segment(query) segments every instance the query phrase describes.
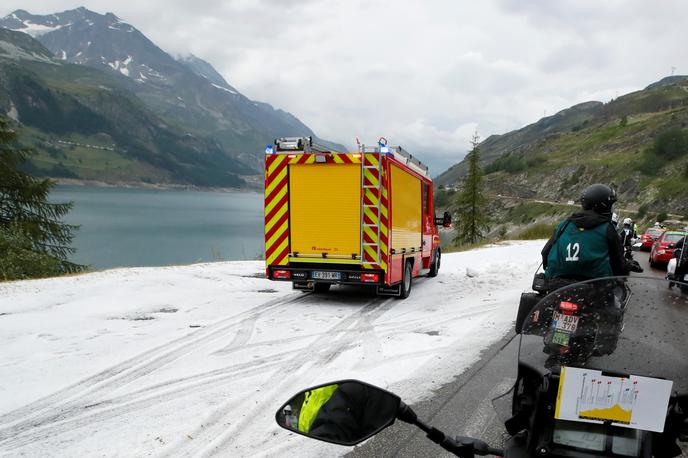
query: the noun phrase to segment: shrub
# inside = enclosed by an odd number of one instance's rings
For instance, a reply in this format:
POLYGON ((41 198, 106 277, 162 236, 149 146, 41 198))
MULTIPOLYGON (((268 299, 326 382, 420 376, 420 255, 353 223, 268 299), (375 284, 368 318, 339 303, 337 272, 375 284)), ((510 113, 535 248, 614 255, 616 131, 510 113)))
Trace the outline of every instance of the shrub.
POLYGON ((58 259, 43 252, 34 250, 31 239, 25 234, 15 227, 0 227, 0 253, 4 254, 0 258, 0 281, 17 280, 21 279, 45 277, 59 275, 63 273, 63 269, 62 262, 58 259))
POLYGON ((556 224, 548 223, 537 223, 527 228, 519 233, 513 238, 519 240, 527 240, 548 239, 551 237, 556 227, 556 224))
POLYGON ((636 215, 637 219, 641 219, 647 214, 648 206, 647 204, 644 204, 639 207, 639 208, 636 215))
POLYGON ((688 153, 688 131, 677 128, 672 128, 658 135, 655 139, 653 149, 654 153, 658 156, 670 160, 678 158, 688 153))

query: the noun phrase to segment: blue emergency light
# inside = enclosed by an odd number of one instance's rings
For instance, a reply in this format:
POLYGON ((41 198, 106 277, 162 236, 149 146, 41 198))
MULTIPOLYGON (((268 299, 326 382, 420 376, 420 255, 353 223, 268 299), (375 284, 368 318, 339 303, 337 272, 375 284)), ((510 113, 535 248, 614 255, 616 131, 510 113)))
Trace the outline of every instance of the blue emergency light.
POLYGON ((274 150, 272 145, 267 145, 265 149, 265 155, 274 154, 274 150))

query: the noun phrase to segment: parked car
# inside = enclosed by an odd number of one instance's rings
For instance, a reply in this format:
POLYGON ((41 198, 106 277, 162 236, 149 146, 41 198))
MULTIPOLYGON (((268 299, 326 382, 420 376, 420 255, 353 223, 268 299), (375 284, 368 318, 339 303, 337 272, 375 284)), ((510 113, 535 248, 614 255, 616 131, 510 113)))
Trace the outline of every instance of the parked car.
POLYGON ((683 237, 687 234, 686 233, 677 231, 666 231, 653 243, 649 259, 651 267, 658 267, 660 263, 666 265, 673 256, 675 244, 683 237))
POLYGON ((642 245, 641 250, 646 251, 650 251, 654 243, 666 230, 652 227, 647 229, 645 233, 641 237, 642 245))

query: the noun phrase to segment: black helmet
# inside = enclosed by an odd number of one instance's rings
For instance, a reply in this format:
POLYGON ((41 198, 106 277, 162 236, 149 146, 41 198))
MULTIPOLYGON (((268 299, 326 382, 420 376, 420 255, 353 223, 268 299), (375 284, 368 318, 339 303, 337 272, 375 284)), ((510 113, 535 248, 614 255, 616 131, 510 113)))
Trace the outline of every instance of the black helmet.
POLYGON ((580 199, 583 210, 593 210, 599 213, 610 213, 613 205, 617 201, 616 192, 610 187, 603 184, 593 184, 585 189, 582 194, 580 199))

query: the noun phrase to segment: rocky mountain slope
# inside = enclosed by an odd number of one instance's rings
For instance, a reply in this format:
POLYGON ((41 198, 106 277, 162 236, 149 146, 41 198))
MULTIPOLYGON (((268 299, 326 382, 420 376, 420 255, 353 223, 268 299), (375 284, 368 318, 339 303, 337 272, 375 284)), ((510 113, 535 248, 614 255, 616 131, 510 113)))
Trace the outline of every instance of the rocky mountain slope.
POLYGON ((246 185, 240 175, 254 173, 250 167, 230 157, 216 141, 184 132, 157 116, 115 78, 99 70, 54 59, 51 52, 26 34, 0 28, 0 111, 16 121, 20 129, 22 143, 37 150, 30 166, 33 171, 42 176, 121 182, 169 183, 219 187, 241 187, 246 185))
MULTIPOLYGON (((126 95, 126 101, 153 116, 152 124, 163 126, 185 138, 211 145, 227 164, 223 165, 224 170, 239 174, 259 173, 264 145, 279 136, 314 135, 312 131, 294 116, 267 104, 250 100, 228 83, 210 64, 193 55, 176 59, 163 51, 138 30, 111 13, 102 15, 82 8, 49 15, 33 15, 20 9, 0 20, 0 27, 30 34, 42 43, 42 57, 51 61, 38 61, 34 58, 17 62, 22 56, 12 52, 15 68, 8 73, 29 72, 42 88, 65 91, 83 101, 85 92, 95 93, 100 85, 126 95), (90 84, 89 88, 80 88, 68 83, 67 74, 78 74, 77 81, 90 84), (31 61, 30 69, 24 64, 31 61)), ((29 37, 14 35, 11 40, 4 33, 6 46, 38 46, 35 42, 30 44, 29 37)), ((5 94, 5 113, 16 112, 20 118, 26 119, 17 102, 7 103, 12 96, 5 94)), ((184 156, 193 165, 193 157, 176 150, 173 154, 184 156)), ((42 126, 33 124, 38 133, 46 134, 42 126)), ((14 87, 21 86, 21 79, 13 78, 14 87)), ((163 177, 154 173, 150 179, 155 181, 163 177)), ((6 70, 8 58, 6 53, 3 66, 6 70)), ((77 128, 74 134, 84 134, 77 128)), ((68 170, 73 167, 63 162, 68 170)), ((179 179, 179 174, 175 172, 174 179, 179 179)), ((343 150, 342 145, 332 145, 343 150)))
MULTIPOLYGON (((507 196, 529 200, 529 205, 540 205, 541 213, 551 213, 552 209, 532 201, 563 202, 576 200, 585 186, 594 182, 613 183, 620 193, 619 207, 638 210, 643 214, 664 212, 688 216, 688 76, 672 76, 650 85, 646 88, 617 98, 607 103, 589 102, 577 105, 518 130, 501 135, 493 135, 480 144, 480 148, 486 173, 487 193, 492 196, 496 221, 509 221, 509 217, 502 210, 524 205, 523 201, 509 201, 498 196, 507 196)), ((445 187, 456 187, 465 172, 465 163, 458 163, 438 177, 436 183, 445 187)), ((538 212, 526 212, 535 219, 538 212)))

